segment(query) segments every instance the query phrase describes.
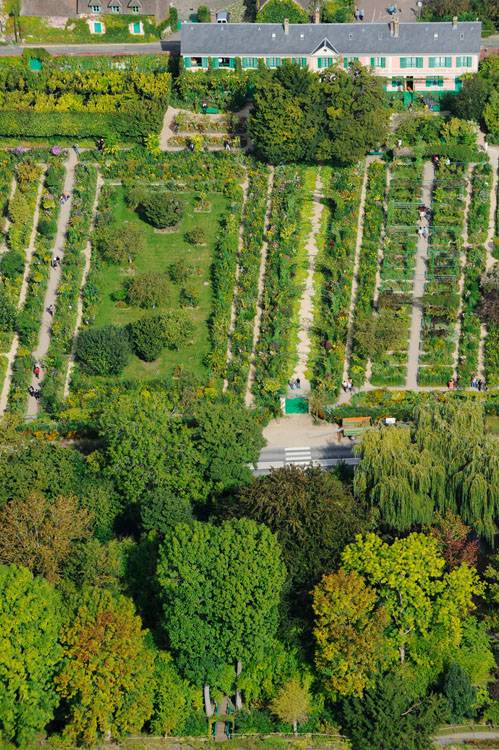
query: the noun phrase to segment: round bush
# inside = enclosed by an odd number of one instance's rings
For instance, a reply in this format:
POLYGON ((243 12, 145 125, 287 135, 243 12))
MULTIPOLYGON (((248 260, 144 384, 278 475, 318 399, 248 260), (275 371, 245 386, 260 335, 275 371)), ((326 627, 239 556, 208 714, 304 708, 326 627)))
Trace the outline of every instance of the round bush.
POLYGON ((168 274, 171 280, 175 283, 184 283, 193 274, 193 269, 191 265, 185 261, 186 260, 182 258, 169 265, 168 270, 168 274))
POLYGON ((206 234, 203 228, 197 227, 185 233, 184 237, 186 241, 190 244, 195 245, 202 245, 206 243, 206 234))
POLYGON ((131 223, 125 225, 111 224, 106 224, 99 226, 95 233, 93 242, 97 250, 105 261, 121 265, 131 263, 137 255, 139 255, 145 250, 145 241, 142 233, 139 227, 131 223))
POLYGON ((130 305, 134 305, 143 308, 153 308, 165 303, 169 295, 170 289, 168 281, 165 276, 158 275, 152 272, 138 275, 131 279, 128 286, 127 293, 127 300, 130 305))
POLYGON ((191 285, 187 285, 181 289, 179 300, 180 304, 184 307, 196 307, 199 305, 200 297, 199 291, 191 285))
POLYGON ((38 231, 42 236, 46 238, 51 239, 56 236, 57 228, 57 221, 53 220, 42 218, 39 222, 37 227, 38 231))
POLYGON ((141 359, 149 362, 157 359, 161 352, 165 347, 165 337, 163 316, 155 316, 145 317, 135 322, 130 325, 130 337, 134 353, 141 359))
POLYGON ((130 347, 128 335, 126 329, 110 325, 99 329, 90 329, 82 331, 79 335, 76 350, 76 356, 85 371, 97 375, 119 375, 129 361, 130 347))
POLYGON ((2 255, 0 261, 0 272, 5 278, 13 279, 23 273, 24 269, 24 258, 21 253, 11 250, 2 255))
POLYGON ((175 226, 181 220, 183 213, 183 204, 173 195, 162 193, 151 193, 144 198, 140 206, 140 213, 146 222, 155 227, 161 229, 175 226))

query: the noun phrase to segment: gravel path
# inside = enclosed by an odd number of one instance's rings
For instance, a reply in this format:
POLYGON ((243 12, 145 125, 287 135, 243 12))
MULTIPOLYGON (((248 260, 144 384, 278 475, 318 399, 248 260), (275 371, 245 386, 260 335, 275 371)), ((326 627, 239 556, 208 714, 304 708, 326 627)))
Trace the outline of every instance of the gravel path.
POLYGON ((65 400, 69 395, 71 377, 74 366, 76 344, 78 332, 81 326, 83 315, 83 293, 90 268, 92 247, 90 239, 93 233, 97 212, 100 193, 103 183, 100 173, 98 171, 97 176, 95 199, 92 208, 92 215, 89 233, 89 237, 84 250, 84 254, 85 262, 81 281, 77 306, 77 313, 73 337, 72 346, 67 368, 64 386, 63 395, 65 400))
MULTIPOLYGON (((494 258, 492 253, 495 234, 495 222, 497 202, 498 177, 499 157, 499 146, 490 146, 488 151, 491 163, 493 173, 492 178, 492 185, 488 232, 486 244, 487 253, 486 260, 486 266, 487 270, 491 269, 497 261, 494 258)), ((478 377, 484 379, 485 375, 485 365, 484 356, 485 340, 487 333, 486 327, 482 323, 480 331, 480 343, 478 357, 478 377)))
POLYGON ((475 165, 469 163, 466 174, 466 190, 462 236, 463 244, 460 256, 460 273, 458 285, 459 303, 456 320, 455 333, 456 343, 453 358, 453 379, 457 381, 459 360, 459 350, 462 322, 464 278, 467 254, 469 248, 468 235, 468 215, 471 199, 472 190, 471 185, 471 177, 475 165))
POLYGON ((314 277, 317 257, 319 250, 317 242, 321 227, 321 220, 324 207, 323 200, 321 175, 319 170, 312 198, 313 205, 311 219, 311 230, 306 245, 308 268, 307 275, 300 303, 298 338, 298 361, 293 374, 293 379, 300 378, 301 386, 298 391, 293 391, 293 395, 303 396, 308 394, 311 389, 310 383, 306 377, 306 370, 311 348, 310 334, 313 324, 314 277))
MULTIPOLYGON (((21 310, 24 305, 28 288, 28 281, 32 257, 35 249, 36 235, 46 166, 40 177, 34 213, 33 214, 33 223, 29 242, 26 250, 23 277, 17 304, 17 311, 21 310)), ((11 347, 7 355, 7 367, 4 381, 0 397, 0 417, 4 414, 7 407, 12 375, 13 366, 19 344, 19 338, 17 333, 14 334, 11 347)))
POLYGON ((253 397, 252 390, 254 382, 256 365, 255 361, 256 357, 256 350, 260 334, 262 311, 262 303, 268 246, 267 235, 266 231, 270 220, 271 206, 271 200, 274 178, 274 168, 270 166, 267 194, 267 205, 265 217, 265 238, 262 245, 258 284, 258 289, 257 304, 254 324, 253 335, 251 359, 246 389, 245 399, 245 403, 247 407, 253 406, 253 397))
MULTIPOLYGON (((50 342, 53 317, 48 311, 49 306, 56 307, 57 291, 61 275, 61 266, 54 268, 51 265, 41 322, 38 344, 33 354, 34 360, 41 362, 47 353, 50 342)), ((71 211, 72 199, 72 194, 77 158, 73 150, 70 150, 65 165, 65 178, 63 192, 71 196, 60 208, 57 224, 57 231, 52 254, 60 257, 63 263, 65 238, 71 211)), ((28 396, 27 419, 33 419, 37 416, 39 405, 39 400, 28 396)), ((37 390, 44 378, 43 366, 39 381, 33 373, 31 385, 37 390)))
MULTIPOLYGON (((418 236, 417 249, 415 263, 413 294, 412 312, 408 351, 408 358, 406 382, 406 387, 410 389, 416 389, 418 382, 417 380, 423 311, 422 306, 422 298, 424 293, 426 265, 428 250, 428 238, 418 236)), ((434 176, 434 165, 428 160, 424 165, 423 178, 423 183, 421 195, 421 202, 428 207, 431 207, 432 187, 434 176)), ((423 226, 429 227, 426 217, 423 221, 423 226)))

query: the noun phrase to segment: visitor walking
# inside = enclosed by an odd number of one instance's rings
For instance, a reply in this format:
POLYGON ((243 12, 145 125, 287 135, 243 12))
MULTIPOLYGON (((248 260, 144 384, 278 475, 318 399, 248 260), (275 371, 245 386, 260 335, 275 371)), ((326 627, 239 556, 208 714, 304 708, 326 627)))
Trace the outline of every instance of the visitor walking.
POLYGON ((360 9, 359 12, 359 20, 362 22, 364 19, 365 14, 364 9, 360 9))
POLYGON ((52 316, 53 316, 55 309, 53 304, 50 304, 47 308, 47 312, 52 316))
POLYGON ((41 369, 38 363, 34 367, 33 372, 37 380, 38 379, 40 378, 41 370, 41 369))
POLYGON ((355 20, 358 21, 359 21, 360 17, 360 12, 358 8, 356 6, 354 16, 355 14, 355 20))

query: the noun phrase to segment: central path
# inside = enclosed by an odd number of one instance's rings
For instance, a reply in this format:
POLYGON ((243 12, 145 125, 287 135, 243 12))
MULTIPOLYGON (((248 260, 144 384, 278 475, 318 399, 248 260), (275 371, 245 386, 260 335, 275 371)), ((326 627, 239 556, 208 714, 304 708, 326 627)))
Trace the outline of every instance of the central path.
POLYGON ((298 361, 292 376, 293 380, 300 379, 301 388, 292 395, 307 395, 310 391, 310 383, 306 377, 306 370, 311 348, 310 334, 313 323, 314 276, 316 265, 316 260, 319 250, 317 242, 321 227, 321 220, 324 207, 323 201, 321 176, 320 171, 317 175, 312 201, 313 205, 311 219, 311 230, 306 245, 308 268, 305 284, 300 304, 298 338, 298 361))
MULTIPOLYGON (((406 388, 416 389, 417 383, 423 312, 422 301, 425 286, 426 264, 428 253, 428 238, 418 236, 417 249, 415 263, 412 310, 408 354, 407 374, 406 379, 406 388)), ((431 207, 432 189, 434 177, 434 165, 428 161, 424 164, 423 179, 423 184, 421 196, 421 202, 428 207, 431 207)), ((421 224, 428 229, 428 223, 425 218, 421 224)))
MULTIPOLYGON (((493 252, 493 246, 495 231, 495 222, 497 206, 498 179, 499 159, 499 146, 489 146, 489 154, 492 170, 491 202, 490 207, 488 232, 486 242, 486 270, 489 271, 497 262, 494 257, 493 252)), ((485 341, 487 334, 486 326, 482 323, 480 330, 480 340, 477 370, 480 378, 485 379, 485 341)))
MULTIPOLYGON (((34 359, 38 362, 42 360, 47 353, 50 342, 53 317, 48 311, 49 306, 56 308, 57 292, 61 275, 61 266, 51 267, 48 282, 44 305, 37 348, 33 353, 34 359)), ((66 233, 71 212, 73 190, 77 158, 74 152, 70 149, 65 165, 65 178, 63 192, 71 197, 60 208, 57 224, 57 232, 52 254, 60 257, 63 262, 66 233)), ((30 396, 28 400, 28 406, 26 415, 28 419, 34 419, 38 413, 39 404, 38 400, 30 396)), ((38 381, 33 373, 31 386, 37 390, 44 376, 43 364, 42 373, 38 381)))

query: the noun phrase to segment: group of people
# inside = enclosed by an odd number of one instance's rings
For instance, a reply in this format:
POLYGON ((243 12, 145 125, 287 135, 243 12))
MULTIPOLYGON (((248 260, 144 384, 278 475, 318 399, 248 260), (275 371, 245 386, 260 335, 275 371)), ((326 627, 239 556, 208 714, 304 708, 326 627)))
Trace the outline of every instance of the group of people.
POLYGON ((60 199, 60 204, 63 205, 70 199, 70 194, 68 193, 62 193, 60 196, 59 201, 60 199))
POLYGON ((355 8, 355 20, 358 21, 363 21, 365 16, 365 12, 364 9, 355 8))
POLYGON ((352 393, 353 391, 353 384, 351 380, 350 379, 346 379, 342 381, 342 388, 345 393, 352 393))
POLYGON ((471 388, 476 389, 479 391, 485 391, 487 388, 485 379, 480 378, 476 375, 472 377, 470 385, 471 385, 471 388))
POLYGON ((59 256, 54 256, 51 261, 51 264, 52 268, 55 268, 61 265, 61 260, 59 256))
MULTIPOLYGON (((434 165, 436 165, 439 163, 440 159, 439 155, 433 155, 432 158, 434 165)), ((450 158, 446 156, 445 160, 445 164, 446 166, 450 166, 451 162, 450 158)))
POLYGON ((300 378, 296 378, 289 381, 289 386, 291 390, 300 389, 301 385, 301 381, 300 378))
POLYGON ((28 393, 29 395, 37 400, 40 398, 41 394, 41 389, 35 389, 31 384, 28 388, 28 393))
MULTIPOLYGON (((38 400, 41 395, 41 390, 35 388, 32 384, 28 388, 28 394, 32 397, 38 400)), ((41 375, 41 368, 40 363, 36 362, 33 368, 33 373, 35 376, 36 380, 39 380, 41 375)))
POLYGON ((427 226, 420 226, 418 229, 418 235, 426 239, 429 235, 429 231, 427 226))

